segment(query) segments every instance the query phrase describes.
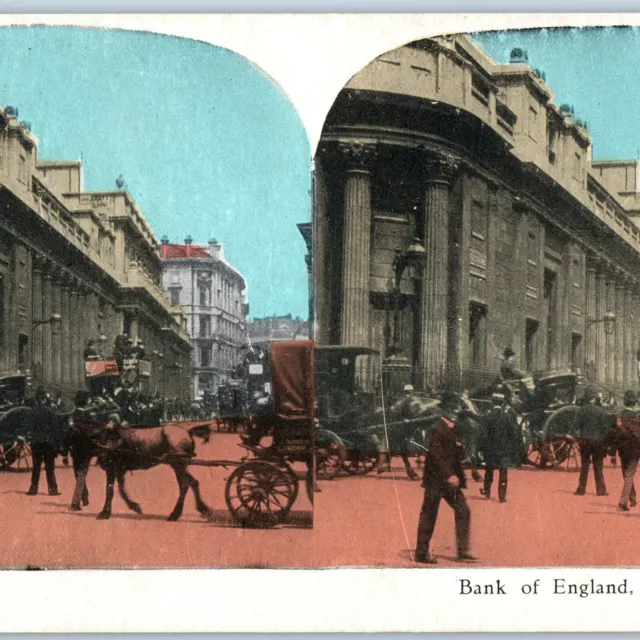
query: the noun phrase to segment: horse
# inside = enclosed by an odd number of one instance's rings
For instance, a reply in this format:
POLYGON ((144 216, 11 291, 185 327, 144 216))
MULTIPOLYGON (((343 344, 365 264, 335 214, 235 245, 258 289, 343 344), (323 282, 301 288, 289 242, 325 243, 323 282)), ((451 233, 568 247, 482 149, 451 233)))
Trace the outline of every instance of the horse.
POLYGON ((125 488, 125 474, 129 471, 149 469, 163 463, 169 464, 175 473, 179 488, 179 496, 175 506, 168 518, 169 521, 177 521, 182 514, 187 491, 190 487, 194 493, 197 511, 209 518, 213 512, 200 497, 199 483, 188 471, 189 462, 195 453, 195 434, 208 441, 208 430, 205 436, 202 426, 187 429, 171 424, 158 427, 138 428, 119 425, 119 415, 112 412, 104 422, 104 415, 88 418, 76 417, 72 431, 72 456, 76 473, 76 486, 72 500, 71 510, 81 510, 80 502, 86 495, 86 476, 92 457, 97 456, 99 465, 106 473, 106 492, 104 505, 96 519, 107 519, 111 516, 114 486, 117 479, 119 491, 128 508, 139 514, 143 514, 140 505, 129 498, 125 488))
POLYGON ((390 460, 397 455, 402 459, 407 476, 413 480, 419 480, 418 475, 412 466, 408 457, 425 452, 432 427, 440 416, 439 400, 425 399, 412 394, 403 398, 391 406, 386 416, 382 408, 364 414, 356 408, 342 414, 334 431, 340 436, 353 441, 353 446, 347 454, 347 460, 356 464, 374 451, 378 453, 378 473, 390 470, 390 460))

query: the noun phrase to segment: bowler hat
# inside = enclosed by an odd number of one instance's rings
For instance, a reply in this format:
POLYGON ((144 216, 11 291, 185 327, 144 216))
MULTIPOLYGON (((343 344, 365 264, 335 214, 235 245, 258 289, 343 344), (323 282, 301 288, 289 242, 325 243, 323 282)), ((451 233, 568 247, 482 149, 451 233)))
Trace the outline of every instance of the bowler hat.
POLYGON ((503 355, 506 358, 508 358, 516 355, 514 350, 510 347, 508 347, 504 350, 503 355))
POLYGON ((454 392, 450 391, 444 391, 441 395, 440 404, 442 408, 456 408, 460 405, 460 400, 459 395, 454 392))
POLYGON ((625 405, 630 406, 636 404, 637 400, 637 395, 635 391, 631 390, 627 390, 624 394, 623 401, 625 405))

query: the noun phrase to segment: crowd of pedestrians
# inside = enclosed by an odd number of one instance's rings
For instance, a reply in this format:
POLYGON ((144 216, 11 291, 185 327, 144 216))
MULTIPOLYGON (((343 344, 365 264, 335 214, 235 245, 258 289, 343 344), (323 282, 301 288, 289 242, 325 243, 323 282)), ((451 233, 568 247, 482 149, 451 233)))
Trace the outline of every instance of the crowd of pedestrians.
MULTIPOLYGON (((511 388, 505 378, 516 373, 520 379, 527 375, 515 369, 512 351, 507 350, 501 379, 493 388, 490 409, 481 416, 475 410, 465 394, 443 393, 440 400, 441 417, 431 432, 426 457, 423 481, 424 497, 419 519, 415 562, 436 565, 437 559, 429 549, 441 501, 445 501, 454 510, 457 556, 458 561, 472 562, 477 559, 470 554, 471 513, 464 494, 467 484, 465 468, 469 466, 473 480, 482 484, 480 492, 487 500, 491 499, 496 472, 498 481, 497 496, 499 503, 507 503, 508 471, 521 465, 526 453, 522 429, 511 388), (484 478, 478 473, 481 462, 484 467, 484 478)), ((575 496, 583 496, 587 493, 589 475, 592 465, 596 496, 608 496, 603 470, 606 455, 619 455, 623 484, 617 508, 625 513, 637 505, 634 479, 640 458, 640 401, 637 393, 630 390, 624 393, 623 408, 619 413, 604 405, 601 395, 594 387, 586 387, 574 416, 570 435, 566 436, 579 453, 580 471, 575 496)))

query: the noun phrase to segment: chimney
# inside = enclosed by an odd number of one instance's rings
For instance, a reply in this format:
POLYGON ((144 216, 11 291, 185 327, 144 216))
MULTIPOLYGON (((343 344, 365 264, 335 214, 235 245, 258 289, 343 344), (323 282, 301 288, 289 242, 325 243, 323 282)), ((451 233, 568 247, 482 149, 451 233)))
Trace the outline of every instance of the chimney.
POLYGON ((192 237, 189 235, 188 234, 184 240, 185 245, 191 245, 193 241, 192 237))
POLYGON ((527 50, 518 47, 512 49, 510 53, 510 64, 528 64, 528 55, 527 50))
POLYGON ((169 243, 169 239, 168 239, 167 235, 163 235, 161 239, 161 244, 164 245, 168 244, 169 243))

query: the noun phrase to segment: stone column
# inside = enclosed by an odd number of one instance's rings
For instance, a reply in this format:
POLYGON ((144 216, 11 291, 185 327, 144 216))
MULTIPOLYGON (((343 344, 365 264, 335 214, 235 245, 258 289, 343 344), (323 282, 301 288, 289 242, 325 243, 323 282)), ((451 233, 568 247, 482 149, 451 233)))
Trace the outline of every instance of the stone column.
POLYGON ((629 277, 625 281, 624 299, 625 319, 624 317, 625 331, 625 338, 624 353, 625 369, 624 382, 627 387, 635 386, 636 377, 635 374, 636 348, 634 337, 634 327, 637 320, 635 317, 633 295, 633 282, 629 277))
MULTIPOLYGON (((41 332, 43 348, 43 376, 42 383, 46 386, 51 384, 53 380, 53 368, 52 325, 48 323, 39 328, 41 332)), ((42 275, 43 285, 43 320, 48 320, 51 316, 53 307, 52 294, 52 276, 49 265, 42 275)))
MULTIPOLYGON (((606 274, 599 270, 596 275, 596 311, 594 319, 596 321, 593 325, 595 329, 596 339, 596 382, 603 383, 606 381, 606 337, 604 323, 597 321, 602 319, 607 310, 607 287, 606 274)), ((599 269, 603 268, 600 265, 599 269)))
POLYGON ((442 386, 447 353, 448 336, 447 323, 448 318, 449 220, 449 192, 451 183, 458 168, 458 163, 452 156, 437 154, 428 157, 426 162, 427 178, 424 218, 421 239, 426 249, 426 260, 422 274, 419 311, 419 370, 422 378, 421 387, 437 388, 442 386))
MULTIPOLYGON (((612 333, 609 328, 609 333, 605 332, 606 352, 605 360, 606 364, 606 380, 607 384, 615 384, 615 372, 616 348, 615 329, 612 333)), ((609 274, 606 285, 607 291, 607 305, 605 312, 615 312, 616 306, 616 285, 615 280, 609 274)), ((606 323, 602 323, 605 328, 606 323)))
POLYGON ((634 283, 634 287, 632 293, 632 302, 633 324, 631 325, 632 331, 631 340, 632 338, 633 349, 631 356, 634 370, 631 379, 634 386, 640 385, 640 360, 639 356, 640 346, 640 341, 639 334, 640 330, 638 326, 640 322, 640 283, 634 283))
POLYGON ((71 374, 72 364, 71 306, 70 303, 70 281, 67 276, 61 283, 61 303, 60 307, 61 319, 61 324, 60 328, 61 336, 61 387, 69 391, 75 387, 71 374))
POLYGON ((71 343, 70 362, 70 377, 72 386, 78 389, 84 388, 82 355, 84 347, 81 340, 80 325, 80 321, 79 290, 77 281, 72 281, 69 293, 70 339, 71 343))
POLYGON ((622 387, 625 382, 625 363, 626 359, 625 340, 626 319, 625 312, 625 291, 624 284, 620 276, 616 284, 615 294, 616 296, 614 311, 616 315, 615 330, 615 340, 616 344, 615 353, 615 380, 616 384, 622 387))
POLYGON ((596 319, 597 310, 596 305, 596 270, 594 264, 588 264, 586 270, 585 311, 585 374, 588 381, 595 382, 597 378, 597 369, 596 365, 597 359, 597 327, 591 321, 596 319))
POLYGON ((32 265, 32 320, 31 343, 31 366, 34 386, 41 384, 43 380, 43 325, 33 323, 40 323, 43 319, 43 262, 34 256, 32 265))
POLYGON ((375 156, 375 144, 354 143, 340 143, 339 148, 346 160, 346 176, 344 196, 343 252, 342 269, 341 341, 343 345, 369 346, 369 288, 370 266, 371 220, 371 175, 370 168, 375 156))
MULTIPOLYGON (((52 332, 52 349, 53 371, 52 380, 55 386, 60 386, 62 382, 62 332, 62 322, 56 322, 51 324, 52 332)), ((56 270, 53 275, 52 300, 52 313, 61 315, 61 294, 62 282, 61 280, 62 274, 56 270)))

